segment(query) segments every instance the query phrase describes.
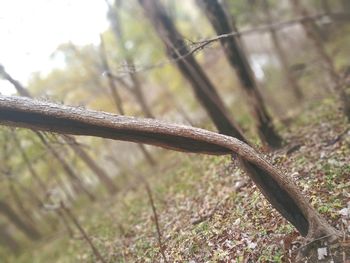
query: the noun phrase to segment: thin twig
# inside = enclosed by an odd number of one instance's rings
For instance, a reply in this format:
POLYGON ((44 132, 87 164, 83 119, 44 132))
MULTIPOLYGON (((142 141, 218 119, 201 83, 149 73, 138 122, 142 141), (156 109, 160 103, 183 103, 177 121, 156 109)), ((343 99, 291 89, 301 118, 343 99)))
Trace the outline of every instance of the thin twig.
MULTIPOLYGON (((324 17, 341 15, 345 13, 338 13, 328 14, 324 13, 313 15, 300 17, 290 20, 268 24, 257 27, 247 29, 239 31, 235 31, 210 38, 205 39, 197 41, 187 40, 193 48, 187 53, 183 55, 173 59, 168 59, 164 61, 151 65, 138 68, 134 66, 125 70, 118 72, 127 73, 132 73, 141 72, 163 67, 169 64, 172 64, 184 59, 186 57, 194 54, 203 49, 209 45, 222 39, 229 38, 234 36, 238 36, 247 35, 254 33, 259 33, 270 30, 270 29, 279 30, 285 27, 289 26, 310 20, 316 20, 321 19, 324 17)), ((123 77, 119 74, 118 75, 110 73, 113 78, 118 79, 119 82, 123 77)))
POLYGON ((328 235, 326 235, 316 239, 314 239, 309 242, 308 242, 295 250, 292 252, 296 252, 302 249, 315 242, 320 240, 325 239, 333 235, 330 234, 328 235))
POLYGON ((203 222, 204 221, 209 219, 216 213, 220 206, 222 204, 227 201, 230 196, 226 196, 225 198, 218 202, 217 203, 213 209, 211 211, 204 215, 199 216, 199 218, 196 218, 191 221, 192 224, 195 225, 196 225, 203 222))
POLYGON ((70 210, 70 209, 65 206, 63 202, 61 202, 60 205, 61 208, 65 213, 71 220, 78 229, 81 234, 86 241, 90 246, 94 254, 97 258, 99 260, 103 263, 107 263, 107 262, 102 256, 98 250, 95 246, 92 241, 83 228, 80 224, 77 219, 74 215, 70 210))
POLYGON ((166 263, 168 262, 165 253, 165 249, 164 245, 162 241, 162 236, 159 223, 158 216, 154 202, 151 190, 149 185, 147 181, 143 178, 143 180, 147 193, 152 209, 154 220, 156 226, 158 241, 161 255, 166 263))

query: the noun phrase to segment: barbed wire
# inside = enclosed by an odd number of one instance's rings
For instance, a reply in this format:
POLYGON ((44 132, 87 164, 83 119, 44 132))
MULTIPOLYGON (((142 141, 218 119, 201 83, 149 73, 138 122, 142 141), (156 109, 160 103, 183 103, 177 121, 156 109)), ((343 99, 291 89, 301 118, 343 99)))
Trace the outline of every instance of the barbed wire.
POLYGON ((197 53, 210 45, 223 39, 238 36, 242 36, 257 33, 262 33, 271 29, 279 30, 285 27, 291 26, 297 24, 310 20, 320 20, 328 17, 328 22, 331 23, 332 19, 340 17, 341 18, 350 16, 350 14, 342 12, 338 12, 336 13, 322 13, 314 15, 300 17, 286 21, 278 22, 271 24, 267 24, 257 27, 247 29, 239 31, 232 31, 232 32, 201 40, 197 41, 186 40, 187 44, 183 47, 191 49, 185 54, 177 57, 173 59, 167 59, 163 61, 150 65, 146 65, 142 66, 138 65, 133 65, 133 67, 128 67, 125 65, 120 66, 122 69, 115 72, 108 72, 112 77, 120 79, 126 74, 144 72, 164 67, 170 64, 173 64, 188 57, 197 53))

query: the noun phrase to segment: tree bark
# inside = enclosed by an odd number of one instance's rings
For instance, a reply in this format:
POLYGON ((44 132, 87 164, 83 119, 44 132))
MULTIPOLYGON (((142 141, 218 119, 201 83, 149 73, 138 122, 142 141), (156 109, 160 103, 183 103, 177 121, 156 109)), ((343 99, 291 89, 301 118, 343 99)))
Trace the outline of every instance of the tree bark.
POLYGON ((328 224, 311 206, 292 181, 258 154, 253 148, 238 139, 228 136, 193 127, 173 124, 151 119, 145 119, 115 115, 107 113, 70 107, 18 97, 10 97, 0 96, 0 124, 9 126, 22 127, 31 129, 77 135, 86 135, 140 143, 145 143, 178 151, 219 155, 236 153, 241 161, 245 169, 249 169, 248 174, 276 210, 297 228, 300 233, 310 239, 314 239, 326 236, 331 236, 335 238, 340 234, 328 224))
MULTIPOLYGON (((347 92, 347 89, 350 89, 349 85, 344 83, 341 77, 337 72, 334 64, 331 58, 327 53, 325 49, 317 31, 317 25, 311 20, 306 20, 301 22, 305 32, 313 45, 316 52, 325 67, 330 78, 333 83, 333 88, 338 97, 339 100, 342 104, 344 114, 350 122, 350 96, 347 92)), ((303 16, 309 16, 309 13, 307 9, 303 7, 299 0, 290 0, 291 3, 295 11, 295 13, 300 14, 303 16)))
POLYGON ((193 91, 201 104, 205 109, 219 131, 221 133, 233 136, 243 141, 247 141, 242 132, 229 116, 228 112, 224 105, 215 88, 203 70, 192 55, 187 48, 183 38, 177 30, 172 22, 159 2, 154 0, 139 0, 140 3, 149 19, 150 19, 152 23, 163 43, 167 51, 168 56, 175 61, 178 68, 181 73, 190 83, 193 91))
MULTIPOLYGON (((282 139, 275 131, 271 117, 268 113, 263 99, 258 89, 254 76, 254 74, 249 64, 248 60, 235 37, 231 36, 226 38, 221 38, 220 42, 225 53, 227 59, 232 67, 234 68, 241 83, 241 87, 246 96, 250 108, 253 116, 256 122, 256 127, 260 138, 263 143, 264 144, 274 148, 281 147, 282 139)), ((206 14, 217 35, 221 35, 231 33, 234 31, 220 3, 216 0, 197 0, 197 2, 200 7, 206 14)))
POLYGON ((4 201, 0 200, 0 213, 4 215, 9 221, 9 222, 14 224, 18 230, 19 230, 26 235, 29 239, 34 240, 38 240, 41 236, 40 234, 34 227, 27 224, 22 220, 20 216, 16 214, 14 210, 6 203, 4 201))

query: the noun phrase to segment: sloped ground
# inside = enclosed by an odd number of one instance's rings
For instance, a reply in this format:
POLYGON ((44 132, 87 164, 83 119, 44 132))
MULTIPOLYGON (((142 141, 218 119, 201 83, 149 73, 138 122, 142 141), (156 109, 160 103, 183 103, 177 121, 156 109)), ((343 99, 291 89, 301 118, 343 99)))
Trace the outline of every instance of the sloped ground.
MULTIPOLYGON (((302 240, 293 227, 271 208, 252 183, 228 157, 218 157, 178 153, 160 150, 159 163, 155 170, 141 168, 148 171, 143 174, 151 186, 158 214, 165 254, 169 262, 290 262, 302 244, 302 240)), ((337 110, 332 100, 326 100, 307 109, 293 121, 289 128, 284 128, 281 132, 286 140, 286 146, 277 152, 269 154, 268 158, 289 176, 295 180, 310 201, 330 223, 345 234, 350 234, 350 126, 337 110)), ((159 252, 156 229, 150 204, 143 184, 135 177, 127 175, 130 184, 121 193, 110 199, 106 196, 94 204, 83 205, 74 210, 83 226, 108 262, 162 262, 163 258, 159 252)), ((5 262, 96 262, 90 248, 77 232, 74 238, 70 239, 66 233, 57 234, 53 237, 38 244, 34 244, 18 257, 7 258, 5 262)), ((350 246, 345 241, 344 246, 350 246)))

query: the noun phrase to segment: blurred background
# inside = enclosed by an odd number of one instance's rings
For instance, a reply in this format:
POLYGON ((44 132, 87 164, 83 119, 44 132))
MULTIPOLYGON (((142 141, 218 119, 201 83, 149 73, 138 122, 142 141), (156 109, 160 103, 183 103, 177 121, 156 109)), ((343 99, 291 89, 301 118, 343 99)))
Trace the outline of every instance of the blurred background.
MULTIPOLYGON (((349 95, 350 53, 350 2, 346 0, 222 0, 218 1, 225 15, 215 19, 205 6, 206 1, 184 0, 135 1, 109 0, 72 1, 45 0, 23 1, 0 1, 0 60, 1 68, 0 91, 2 95, 23 95, 68 105, 125 115, 158 119, 217 131, 215 121, 193 90, 195 85, 181 67, 182 59, 189 59, 185 67, 194 59, 216 91, 220 102, 247 139, 264 152, 278 145, 287 150, 316 133, 304 127, 323 127, 330 137, 348 130, 345 97, 349 95), (235 66, 224 46, 234 40, 243 64, 253 84, 245 83, 240 64, 235 66), (255 105, 260 103, 270 120, 260 123, 255 105), (256 89, 259 103, 247 91, 250 84, 256 89), (267 125, 271 131, 264 135, 260 125, 267 125), (266 138, 275 131, 278 140, 266 138), (227 26, 217 30, 223 18, 227 26)), ((259 259, 258 249, 271 242, 271 236, 267 236, 259 243, 242 235, 255 226, 254 219, 246 229, 237 219, 246 207, 232 211, 232 207, 258 198, 250 181, 240 179, 242 171, 232 167, 226 158, 179 154, 150 146, 89 137, 65 137, 26 130, 0 127, 0 262, 103 262, 86 241, 90 240, 106 262, 163 262, 154 224, 155 214, 151 210, 143 184, 151 185, 158 213, 169 262, 213 262, 237 258, 246 255, 254 262, 259 259), (225 200, 222 211, 229 207, 231 215, 205 225, 190 223, 199 214, 213 210, 221 199, 225 200), (243 234, 235 238, 221 232, 236 222, 243 234), (217 237, 221 235, 242 241, 241 245, 222 245, 217 237), (241 194, 230 194, 232 188, 244 186, 241 194), (209 245, 214 235, 216 245, 209 245)), ((279 152, 270 159, 289 171, 297 172, 318 157, 296 156, 292 161, 279 152)), ((285 247, 276 245, 261 262, 272 260, 282 262, 285 247)), ((345 157, 350 150, 341 147, 342 165, 325 162, 339 168, 344 182, 349 172, 345 157)), ((279 233, 295 235, 290 225, 281 219, 279 233)), ((264 201, 260 200, 258 217, 270 206, 264 201)), ((333 205, 339 201, 343 207, 348 197, 343 196, 328 202, 333 205)), ((326 150, 323 155, 332 156, 326 150)))

